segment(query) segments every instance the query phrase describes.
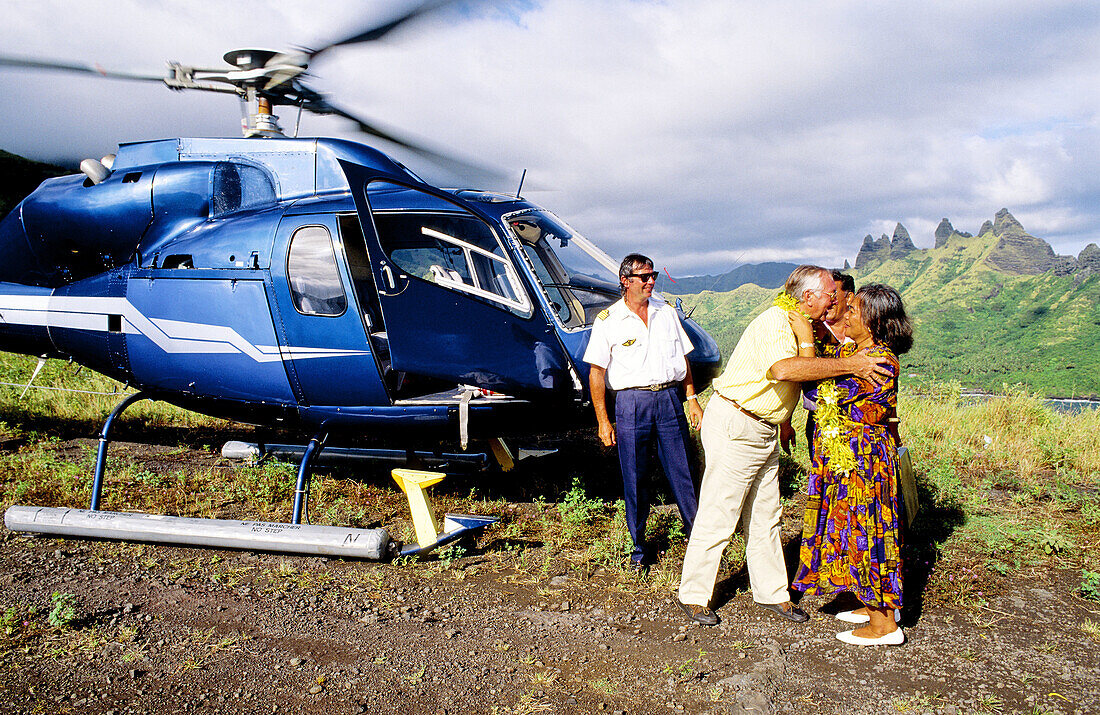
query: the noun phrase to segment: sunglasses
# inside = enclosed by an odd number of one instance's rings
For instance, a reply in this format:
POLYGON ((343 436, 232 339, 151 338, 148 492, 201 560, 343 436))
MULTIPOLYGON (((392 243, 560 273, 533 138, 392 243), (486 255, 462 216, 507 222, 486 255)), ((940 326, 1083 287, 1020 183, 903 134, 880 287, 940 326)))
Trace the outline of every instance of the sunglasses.
POLYGON ((631 273, 626 276, 632 278, 637 278, 644 283, 651 281, 656 281, 659 275, 659 272, 649 272, 645 273, 631 273))

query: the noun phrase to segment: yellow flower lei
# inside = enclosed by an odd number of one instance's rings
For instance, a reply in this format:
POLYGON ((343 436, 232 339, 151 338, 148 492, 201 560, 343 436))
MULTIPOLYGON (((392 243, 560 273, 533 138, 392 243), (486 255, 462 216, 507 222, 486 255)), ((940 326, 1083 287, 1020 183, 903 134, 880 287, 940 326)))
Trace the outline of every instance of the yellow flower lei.
MULTIPOLYGON (((830 469, 838 473, 850 473, 856 469, 856 460, 848 436, 849 430, 845 429, 844 419, 839 410, 839 396, 834 379, 820 381, 818 388, 818 404, 816 418, 822 438, 823 454, 828 460, 830 469)), ((774 305, 786 311, 800 310, 798 300, 782 290, 773 301, 774 305)), ((822 345, 815 338, 815 352, 820 354, 822 345)))
POLYGON ((821 381, 818 386, 818 403, 816 418, 821 437, 823 455, 827 458, 830 470, 843 474, 851 473, 857 466, 855 456, 850 444, 849 431, 844 424, 845 420, 839 409, 839 395, 834 379, 821 381))
POLYGON ((794 311, 799 310, 798 301, 788 293, 784 291, 780 291, 773 302, 774 305, 786 311, 794 311))

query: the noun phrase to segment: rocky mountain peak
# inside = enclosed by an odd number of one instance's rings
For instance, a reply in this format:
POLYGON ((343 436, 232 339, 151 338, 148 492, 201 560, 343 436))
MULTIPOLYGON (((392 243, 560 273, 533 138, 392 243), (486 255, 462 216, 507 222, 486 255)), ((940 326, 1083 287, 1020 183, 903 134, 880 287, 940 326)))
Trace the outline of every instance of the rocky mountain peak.
POLYGON ((955 230, 948 218, 944 217, 937 227, 934 234, 935 239, 934 248, 941 248, 946 242, 947 238, 955 232, 955 230))
MULTIPOLYGON (((1000 272, 1018 275, 1034 275, 1049 272, 1061 276, 1075 274, 1082 280, 1093 273, 1100 273, 1100 247, 1092 243, 1082 251, 1079 257, 1055 255, 1053 248, 1044 240, 1031 235, 1005 207, 996 213, 994 221, 984 221, 978 234, 994 245, 985 258, 986 264, 1000 272)), ((855 262, 856 270, 871 268, 884 261, 903 259, 918 250, 905 227, 898 222, 892 238, 884 234, 877 240, 869 234, 865 236, 855 262)), ((952 236, 971 238, 971 234, 957 231, 948 218, 943 218, 935 230, 935 249, 944 248, 950 241, 952 236)))
POLYGON ((899 222, 896 226, 891 242, 890 258, 896 259, 903 258, 916 249, 906 228, 899 222))
POLYGON ((995 220, 992 227, 994 235, 999 236, 1004 236, 1009 234, 1022 235, 1029 235, 1015 217, 1014 218, 1007 208, 1002 208, 995 216, 995 220))
POLYGON ((1077 259, 1078 264, 1081 270, 1087 270, 1100 275, 1100 247, 1095 243, 1090 243, 1081 251, 1077 259))
POLYGON ((857 270, 861 268, 866 267, 869 263, 884 260, 890 258, 891 252, 891 241, 889 237, 883 233, 878 240, 873 239, 871 235, 867 234, 863 240, 863 243, 857 256, 855 266, 857 270))
POLYGON ((1073 272, 1076 268, 1076 261, 1071 257, 1056 257, 1051 246, 1045 240, 1030 235, 1019 222, 1006 209, 1002 209, 996 214, 991 233, 998 239, 993 251, 986 257, 986 262, 995 269, 1008 273, 1020 275, 1044 273, 1053 270, 1056 274, 1065 275, 1073 272))

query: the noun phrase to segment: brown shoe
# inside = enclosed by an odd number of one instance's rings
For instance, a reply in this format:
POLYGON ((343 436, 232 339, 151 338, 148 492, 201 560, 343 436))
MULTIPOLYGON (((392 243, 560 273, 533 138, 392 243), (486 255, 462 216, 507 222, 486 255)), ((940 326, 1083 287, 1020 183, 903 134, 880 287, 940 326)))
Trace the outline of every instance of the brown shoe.
POLYGON ((682 603, 677 597, 676 602, 679 607, 691 621, 704 626, 713 626, 719 624, 719 619, 716 613, 712 610, 704 606, 682 603))
POLYGON ((802 623, 809 620, 808 614, 798 607, 794 605, 790 600, 779 604, 757 604, 763 608, 769 610, 777 614, 786 620, 797 623, 802 623))

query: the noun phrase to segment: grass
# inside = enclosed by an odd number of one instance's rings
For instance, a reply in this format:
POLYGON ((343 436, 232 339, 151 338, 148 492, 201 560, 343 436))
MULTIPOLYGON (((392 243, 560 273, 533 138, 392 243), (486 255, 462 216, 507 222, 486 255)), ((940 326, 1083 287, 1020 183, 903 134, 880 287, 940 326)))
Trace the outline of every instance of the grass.
MULTIPOLYGON (((899 406, 903 439, 913 452, 923 508, 906 546, 907 590, 930 603, 984 605, 1011 577, 1053 567, 1076 570, 1083 599, 1100 598, 1100 410, 1067 415, 1050 410, 1036 395, 1012 388, 1001 399, 968 401, 957 383, 935 383, 901 394, 899 406)), ((543 580, 566 569, 582 580, 609 573, 613 589, 669 592, 677 587, 684 546, 682 526, 674 506, 656 506, 648 523, 648 538, 665 556, 640 579, 626 569, 630 547, 614 454, 600 449, 589 432, 571 434, 557 445, 577 452, 557 461, 522 463, 523 474, 452 477, 432 490, 436 510, 500 515, 502 521, 484 536, 479 550, 505 579, 543 580)), ((141 403, 119 421, 119 438, 177 445, 163 451, 133 455, 118 447, 111 452, 102 505, 106 509, 190 516, 290 521, 296 467, 274 462, 229 466, 213 458, 194 465, 192 454, 212 453, 211 445, 239 435, 242 428, 157 403, 141 403)), ((0 386, 0 434, 16 445, 0 452, 0 509, 15 503, 86 508, 95 455, 93 441, 73 442, 74 437, 92 438, 118 398, 56 391, 31 392, 20 401, 18 389, 0 386)), ((312 479, 311 508, 312 521, 372 528, 384 524, 393 534, 413 533, 407 505, 383 467, 363 472, 321 471, 312 479)), ((307 589, 323 576, 287 565, 288 574, 235 573, 202 558, 164 565, 172 580, 214 580, 226 586, 263 579, 307 589)), ((49 365, 36 383, 105 392, 121 388, 105 378, 64 365, 49 365)), ((802 444, 793 459, 783 458, 781 480, 788 509, 797 511, 808 465, 802 444)), ((470 559, 472 544, 462 543, 438 553, 437 565, 461 578, 482 559, 470 559)), ((0 356, 0 381, 25 383, 35 365, 32 358, 0 356)), ((723 571, 735 572, 743 565, 743 544, 737 536, 723 561, 723 571)), ((155 558, 139 551, 138 559, 155 558)))

